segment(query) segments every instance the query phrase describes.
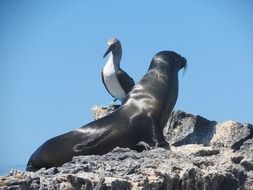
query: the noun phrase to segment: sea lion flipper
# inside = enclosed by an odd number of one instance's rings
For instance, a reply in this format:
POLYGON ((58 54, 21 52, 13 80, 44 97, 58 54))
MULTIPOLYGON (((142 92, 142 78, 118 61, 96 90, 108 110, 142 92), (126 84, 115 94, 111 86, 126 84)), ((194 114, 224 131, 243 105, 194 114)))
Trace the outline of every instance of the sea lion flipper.
POLYGON ((164 136, 163 133, 163 127, 161 125, 159 120, 155 120, 153 119, 152 121, 153 125, 154 137, 153 137, 157 147, 162 147, 166 149, 170 150, 170 146, 168 142, 166 141, 164 136))
POLYGON ((112 130, 107 129, 109 130, 103 130, 99 133, 93 133, 93 135, 89 134, 89 135, 85 140, 80 143, 75 145, 73 148, 73 149, 75 153, 79 153, 85 151, 90 152, 88 151, 94 148, 94 147, 99 145, 100 144, 105 141, 105 140, 112 131, 112 130))
POLYGON ((135 150, 139 152, 141 152, 145 150, 151 150, 151 146, 147 143, 143 141, 141 141, 137 143, 135 147, 135 150))
POLYGON ((161 141, 163 142, 158 142, 157 146, 160 147, 164 148, 168 150, 171 150, 170 147, 169 143, 166 141, 161 141))

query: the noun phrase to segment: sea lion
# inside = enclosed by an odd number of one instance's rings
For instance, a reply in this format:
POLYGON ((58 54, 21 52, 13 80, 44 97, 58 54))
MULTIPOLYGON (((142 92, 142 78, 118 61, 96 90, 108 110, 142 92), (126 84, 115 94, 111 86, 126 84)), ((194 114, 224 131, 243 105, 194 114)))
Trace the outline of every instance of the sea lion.
POLYGON ((55 166, 60 166, 66 162, 71 161, 73 156, 94 154, 101 155, 110 151, 115 147, 128 147, 132 149, 138 149, 140 145, 146 144, 151 147, 158 146, 169 148, 169 144, 165 140, 162 131, 175 104, 178 96, 178 71, 183 68, 186 68, 186 59, 175 52, 169 51, 163 51, 156 54, 153 58, 147 73, 144 76, 133 88, 123 101, 123 105, 114 112, 104 117, 90 123, 80 128, 59 136, 53 138, 47 141, 38 148, 32 155, 28 162, 26 170, 31 171, 35 171, 43 167, 48 168, 55 166))

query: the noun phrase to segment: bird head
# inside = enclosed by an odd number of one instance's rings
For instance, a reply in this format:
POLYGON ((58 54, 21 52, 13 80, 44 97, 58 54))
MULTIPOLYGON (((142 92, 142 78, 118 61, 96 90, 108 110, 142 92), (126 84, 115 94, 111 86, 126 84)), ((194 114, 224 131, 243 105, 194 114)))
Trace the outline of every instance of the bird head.
POLYGON ((120 55, 121 53, 121 45, 120 41, 116 38, 112 37, 114 38, 111 38, 109 39, 107 45, 108 43, 108 47, 104 55, 103 54, 104 59, 111 51, 113 53, 119 51, 120 55))

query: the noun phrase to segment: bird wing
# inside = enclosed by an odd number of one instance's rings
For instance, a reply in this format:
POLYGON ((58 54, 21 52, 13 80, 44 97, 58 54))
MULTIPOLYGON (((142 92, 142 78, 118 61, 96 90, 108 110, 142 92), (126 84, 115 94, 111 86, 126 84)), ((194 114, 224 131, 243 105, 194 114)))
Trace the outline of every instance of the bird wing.
POLYGON ((124 71, 121 69, 120 68, 117 72, 117 76, 120 83, 122 87, 126 93, 127 94, 129 93, 135 84, 134 80, 124 71))

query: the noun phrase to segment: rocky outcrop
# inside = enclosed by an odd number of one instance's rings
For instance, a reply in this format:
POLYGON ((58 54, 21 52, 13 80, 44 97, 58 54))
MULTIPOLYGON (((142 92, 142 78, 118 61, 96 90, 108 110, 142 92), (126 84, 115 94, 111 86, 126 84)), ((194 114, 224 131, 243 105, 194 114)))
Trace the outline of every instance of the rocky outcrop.
MULTIPOLYGON (((172 146, 170 151, 161 148, 157 148, 142 152, 138 152, 125 148, 116 148, 112 151, 102 156, 95 155, 74 157, 72 161, 65 164, 61 167, 47 169, 42 169, 36 172, 24 172, 16 170, 12 170, 9 175, 0 177, 0 189, 88 189, 104 190, 111 189, 132 189, 136 190, 140 189, 173 190, 231 190, 235 189, 246 190, 253 189, 253 128, 251 124, 242 124, 232 121, 228 121, 220 123, 214 121, 210 121, 200 116, 197 116, 180 111, 175 111, 171 115, 167 124, 164 129, 164 134, 167 140, 172 146)), ((97 107, 93 109, 93 114, 96 119, 109 113, 107 108, 97 107)), ((113 111, 114 107, 110 107, 109 112, 113 111)))

